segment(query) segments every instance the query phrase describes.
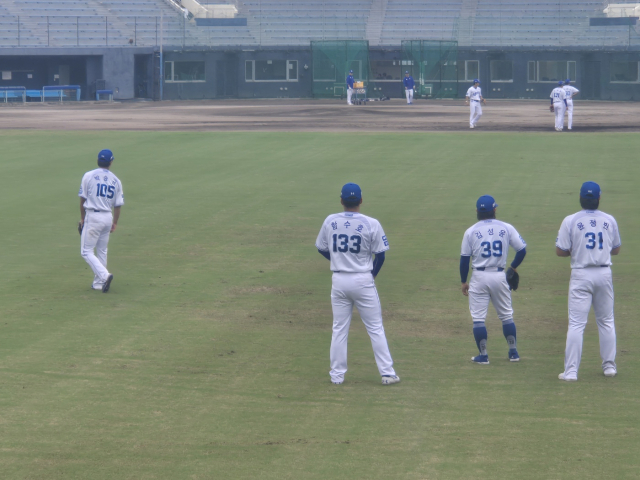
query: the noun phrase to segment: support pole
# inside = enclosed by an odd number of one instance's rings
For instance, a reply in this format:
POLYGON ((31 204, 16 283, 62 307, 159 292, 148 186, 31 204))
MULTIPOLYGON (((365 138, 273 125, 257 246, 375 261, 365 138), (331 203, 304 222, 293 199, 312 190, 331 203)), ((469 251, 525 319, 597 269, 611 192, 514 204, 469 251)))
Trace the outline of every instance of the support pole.
POLYGON ((160 101, 164 100, 163 99, 163 90, 164 74, 163 69, 164 71, 163 50, 163 13, 161 10, 160 25, 160 101))

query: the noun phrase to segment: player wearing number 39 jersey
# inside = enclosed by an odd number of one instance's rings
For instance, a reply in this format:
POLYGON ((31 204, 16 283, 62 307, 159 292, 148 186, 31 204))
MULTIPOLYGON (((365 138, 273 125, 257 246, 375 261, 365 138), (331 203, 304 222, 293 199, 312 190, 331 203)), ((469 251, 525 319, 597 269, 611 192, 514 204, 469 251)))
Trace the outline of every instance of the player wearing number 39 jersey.
POLYGON ((526 244, 514 227, 495 218, 496 204, 492 196, 486 195, 479 198, 476 204, 478 222, 468 229, 464 235, 461 248, 460 271, 463 294, 469 298, 469 307, 473 323, 473 331, 479 354, 471 359, 474 363, 489 364, 486 344, 488 336, 485 324, 489 302, 491 301, 503 325, 503 333, 509 346, 508 357, 511 362, 519 362, 516 340, 516 327, 514 323, 510 289, 504 272, 506 265, 509 246, 513 247, 517 253, 510 266, 515 270, 523 260, 526 254, 526 244), (467 283, 470 262, 473 272, 470 283, 467 283))
POLYGON ((600 188, 598 184, 593 182, 585 182, 580 189, 580 202, 583 210, 565 218, 561 225, 556 243, 556 255, 563 257, 571 257, 571 276, 569 290, 569 322, 565 354, 565 370, 558 376, 563 381, 577 381, 582 351, 583 336, 591 306, 593 305, 600 338, 600 351, 604 375, 610 377, 617 375, 617 367, 615 363, 616 349, 616 337, 614 321, 614 296, 611 269, 611 256, 619 253, 621 242, 616 220, 611 216, 599 210, 600 188))
POLYGON ((395 373, 384 330, 380 303, 374 280, 383 264, 389 245, 380 223, 375 219, 359 213, 362 197, 361 189, 357 184, 349 183, 342 188, 341 197, 344 212, 331 215, 325 220, 316 241, 316 249, 330 261, 330 267, 333 272, 331 296, 333 315, 333 331, 330 351, 331 381, 335 384, 342 384, 347 370, 347 340, 354 304, 357 309, 370 337, 376 362, 384 385, 397 383, 401 380, 395 373))

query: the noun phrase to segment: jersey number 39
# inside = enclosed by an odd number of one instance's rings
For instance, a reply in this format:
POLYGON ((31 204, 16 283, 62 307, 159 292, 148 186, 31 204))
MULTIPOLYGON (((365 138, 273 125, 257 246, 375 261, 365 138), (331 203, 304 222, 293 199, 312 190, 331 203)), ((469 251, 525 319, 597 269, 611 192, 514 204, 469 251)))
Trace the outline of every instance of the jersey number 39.
POLYGON ((362 237, 358 235, 353 235, 350 237, 345 234, 333 234, 333 252, 340 252, 345 253, 348 251, 355 254, 359 253, 361 249, 361 245, 362 237), (349 241, 350 239, 353 243, 351 247, 349 247, 349 241))
POLYGON ((482 251, 481 257, 488 258, 492 256, 497 257, 501 257, 503 253, 503 248, 502 241, 498 240, 492 242, 494 243, 488 242, 483 242, 479 245, 484 248, 482 251), (493 252, 491 251, 493 246, 493 252))

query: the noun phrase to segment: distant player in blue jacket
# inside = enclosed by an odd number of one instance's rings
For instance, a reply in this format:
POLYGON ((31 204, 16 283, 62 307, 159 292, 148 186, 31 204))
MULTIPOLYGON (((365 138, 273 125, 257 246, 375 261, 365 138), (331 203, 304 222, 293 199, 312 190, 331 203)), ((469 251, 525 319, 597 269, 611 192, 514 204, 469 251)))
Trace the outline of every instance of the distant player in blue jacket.
POLYGON ((348 105, 352 105, 351 99, 353 92, 354 83, 353 70, 350 70, 346 80, 347 86, 347 97, 348 105))
POLYGON ((415 86, 414 80, 407 70, 405 76, 403 80, 407 102, 409 104, 413 104, 414 85, 415 86))

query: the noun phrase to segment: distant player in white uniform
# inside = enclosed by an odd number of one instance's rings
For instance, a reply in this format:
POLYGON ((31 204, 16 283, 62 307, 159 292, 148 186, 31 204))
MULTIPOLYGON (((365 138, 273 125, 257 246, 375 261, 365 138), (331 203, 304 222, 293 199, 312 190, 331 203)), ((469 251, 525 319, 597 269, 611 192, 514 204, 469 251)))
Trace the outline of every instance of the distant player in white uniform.
POLYGON ((461 248, 460 273, 463 295, 469 296, 469 307, 473 323, 473 332, 479 352, 478 356, 472 357, 472 362, 479 364, 490 364, 486 347, 488 337, 485 322, 490 301, 492 303, 503 326, 503 332, 508 344, 508 359, 512 362, 518 362, 520 358, 517 351, 516 334, 516 327, 514 323, 510 289, 506 279, 505 270, 509 246, 513 247, 517 253, 510 267, 516 270, 526 255, 526 243, 512 225, 495 219, 497 205, 492 196, 484 195, 479 198, 476 204, 478 222, 468 229, 464 235, 461 248), (470 283, 467 283, 470 262, 473 270, 470 283))
POLYGON ((93 271, 94 277, 92 288, 107 293, 114 277, 107 269, 107 249, 110 233, 115 231, 120 214, 121 207, 124 203, 123 191, 121 181, 109 170, 114 158, 111 150, 102 150, 98 155, 98 168, 84 174, 79 191, 81 219, 79 228, 81 232, 81 254, 93 271))
POLYGON ((354 83, 353 70, 350 70, 346 80, 347 88, 347 99, 348 105, 352 105, 352 100, 351 100, 353 92, 354 87, 354 83))
POLYGON ((564 114, 566 107, 567 103, 565 99, 566 95, 563 88, 564 82, 559 80, 557 87, 553 89, 550 95, 551 104, 551 108, 555 115, 555 130, 561 132, 563 131, 564 125, 564 114))
POLYGON ((567 120, 568 130, 572 130, 573 108, 573 97, 579 93, 578 89, 570 85, 571 79, 566 79, 564 83, 563 89, 565 92, 565 97, 567 116, 567 120))
POLYGON ((611 268, 611 255, 617 255, 622 247, 616 220, 611 216, 599 210, 600 188, 596 182, 585 182, 580 189, 580 202, 582 210, 565 218, 560 228, 556 242, 556 252, 559 257, 571 257, 571 275, 568 300, 569 320, 566 344, 564 372, 558 375, 560 380, 569 381, 577 381, 582 352, 583 336, 591 306, 593 306, 599 333, 603 373, 606 377, 614 377, 617 373, 616 358, 616 337, 614 321, 614 295, 611 268))
POLYGON ((486 105, 486 101, 482 96, 479 79, 473 79, 473 86, 469 88, 467 92, 465 101, 467 105, 470 105, 470 128, 475 128, 475 127, 482 114, 481 102, 486 105))
POLYGON ((413 77, 409 73, 409 71, 405 71, 405 76, 403 80, 403 85, 404 85, 407 102, 407 104, 413 104, 414 88, 415 85, 413 77))
POLYGON ((380 303, 374 280, 383 264, 389 245, 383 229, 377 220, 359 213, 362 197, 361 189, 357 184, 347 183, 341 190, 341 203, 344 208, 344 212, 333 214, 326 218, 316 240, 316 246, 319 252, 330 261, 330 267, 333 272, 331 296, 333 315, 333 333, 330 351, 331 381, 335 384, 342 384, 347 370, 347 340, 354 304, 357 309, 370 337, 376 362, 384 385, 394 384, 400 381, 394 369, 384 330, 380 303))

